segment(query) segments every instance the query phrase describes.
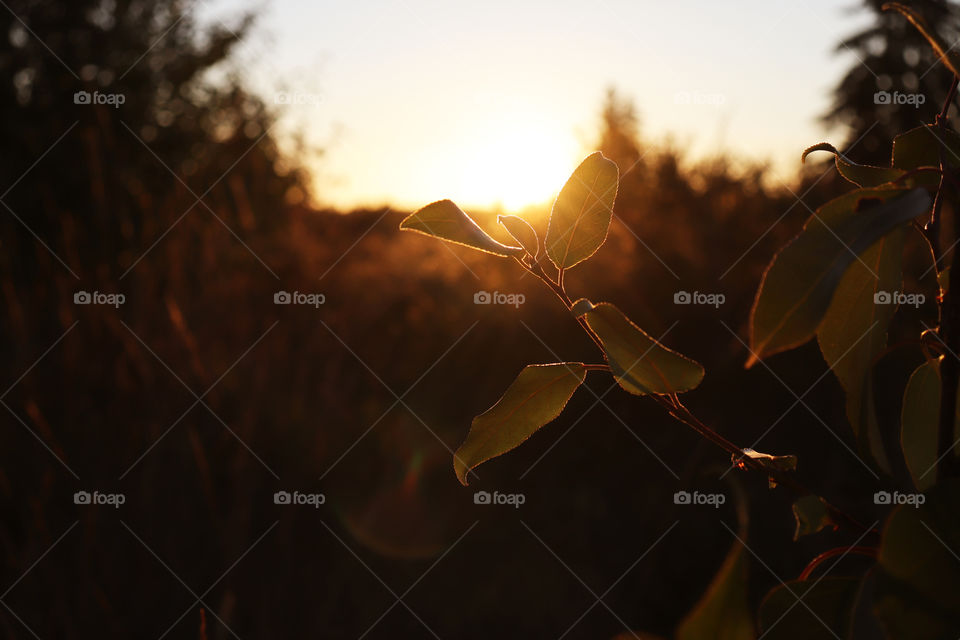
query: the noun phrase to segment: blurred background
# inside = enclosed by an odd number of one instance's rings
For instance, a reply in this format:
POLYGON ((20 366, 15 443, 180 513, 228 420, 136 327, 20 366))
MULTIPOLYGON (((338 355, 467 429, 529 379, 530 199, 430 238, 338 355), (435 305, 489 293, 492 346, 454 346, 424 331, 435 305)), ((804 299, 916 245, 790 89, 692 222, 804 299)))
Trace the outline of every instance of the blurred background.
MULTIPOLYGON (((570 294, 614 302, 655 337, 704 363, 708 376, 687 404, 726 438, 765 452, 799 455, 801 479, 868 523, 876 519, 871 496, 880 473, 860 455, 845 416, 842 391, 813 344, 746 371, 746 321, 763 268, 817 206, 845 189, 827 156, 799 164, 801 149, 827 138, 859 162, 885 163, 894 133, 934 119, 950 78, 901 17, 879 13, 880 2, 728 3, 483 3, 482 7, 396 0, 351 3, 93 0, 8 0, 0 1, 2 92, 0 175, 0 367, 1 633, 6 638, 163 637, 532 637, 611 638, 629 630, 670 637, 734 544, 736 483, 749 510, 750 601, 798 573, 817 552, 855 539, 839 531, 792 541, 791 501, 754 476, 722 475, 730 461, 650 402, 623 393, 608 377, 593 373, 563 415, 510 454, 482 465, 471 488, 458 485, 450 459, 474 417, 492 405, 526 363, 600 359, 552 294, 510 262, 396 230, 406 212, 436 199, 453 197, 497 238, 496 213, 518 213, 544 233, 551 200, 580 159, 597 148, 619 165, 622 179, 608 242, 593 259, 567 274, 570 294), (674 492, 722 492, 731 498, 721 507, 676 505, 674 492), (524 495, 522 507, 474 504, 475 489, 524 495), (724 294, 720 307, 673 304, 679 291, 724 294), (523 294, 520 306, 474 304, 482 291, 523 294), (276 503, 276 492, 324 497, 321 505, 276 503), (318 295, 323 304, 276 304, 281 292, 318 295), (877 91, 923 96, 922 105, 877 99, 877 91), (122 505, 86 504, 78 492, 122 497, 122 505)), ((952 2, 909 2, 951 43, 960 38, 960 17, 952 2)), ((900 315, 891 343, 930 320, 922 310, 900 315)), ((936 285, 928 275, 904 285, 933 299, 936 285)), ((912 237, 913 274, 926 269, 919 237, 912 237)), ((893 459, 889 486, 906 481, 902 461, 893 459)), ((895 393, 887 435, 896 438, 895 393)))

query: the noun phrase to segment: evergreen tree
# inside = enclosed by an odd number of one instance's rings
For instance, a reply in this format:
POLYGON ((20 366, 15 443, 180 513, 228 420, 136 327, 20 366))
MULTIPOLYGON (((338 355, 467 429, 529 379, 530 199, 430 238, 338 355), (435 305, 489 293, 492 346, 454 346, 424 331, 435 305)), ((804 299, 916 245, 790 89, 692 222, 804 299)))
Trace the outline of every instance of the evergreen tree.
MULTIPOLYGON (((859 161, 877 164, 889 162, 892 138, 898 133, 931 121, 940 110, 951 80, 951 75, 916 29, 899 13, 880 10, 886 0, 864 0, 863 7, 875 14, 875 21, 867 28, 843 40, 837 45, 836 53, 854 56, 851 67, 834 89, 832 105, 824 116, 826 123, 846 125, 849 130, 847 141, 850 157, 859 161), (923 96, 898 104, 898 100, 907 100, 910 95, 923 96)), ((907 4, 922 16, 930 28, 949 46, 960 42, 960 10, 956 4, 945 0, 918 0, 907 4)))

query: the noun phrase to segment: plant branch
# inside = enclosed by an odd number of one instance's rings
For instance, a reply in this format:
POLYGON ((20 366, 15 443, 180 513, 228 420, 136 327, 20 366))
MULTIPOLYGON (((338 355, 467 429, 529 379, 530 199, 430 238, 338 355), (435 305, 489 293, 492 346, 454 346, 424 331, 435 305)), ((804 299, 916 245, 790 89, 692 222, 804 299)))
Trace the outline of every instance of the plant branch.
POLYGON ((698 419, 680 400, 677 395, 670 396, 653 396, 655 400, 665 408, 671 416, 692 428, 704 437, 731 454, 731 458, 738 466, 763 473, 773 480, 776 484, 788 488, 797 498, 807 495, 815 495, 824 505, 834 523, 843 524, 862 533, 879 533, 874 529, 870 528, 803 485, 785 472, 760 462, 746 455, 744 450, 725 438, 698 419))
MULTIPOLYGON (((960 348, 960 294, 951 280, 939 304, 940 320, 939 333, 947 352, 941 363, 941 394, 938 421, 937 455, 939 462, 937 466, 937 479, 941 480, 957 473, 957 461, 952 452, 954 443, 958 389, 960 382, 960 361, 956 355, 960 348)), ((946 181, 950 181, 955 188, 956 184, 950 168, 945 161, 943 145, 938 145, 941 176, 929 224, 925 230, 933 250, 937 266, 943 258, 940 235, 943 204, 946 197, 946 181)), ((949 108, 957 93, 958 78, 954 76, 946 99, 935 123, 942 134, 946 133, 949 108)), ((954 248, 951 263, 951 275, 956 274, 960 268, 960 252, 954 248)), ((954 205, 953 209, 955 237, 960 242, 960 217, 954 205)))
MULTIPOLYGON (((844 524, 861 533, 879 533, 874 529, 869 528, 802 485, 784 472, 766 465, 746 455, 745 451, 699 420, 680 400, 676 394, 666 395, 651 394, 649 397, 659 404, 671 417, 691 428, 707 440, 726 451, 740 467, 762 472, 778 484, 788 488, 798 497, 806 495, 817 495, 836 524, 844 524)), ((573 304, 560 282, 563 274, 563 270, 558 270, 558 281, 552 280, 543 270, 538 261, 529 265, 517 258, 518 263, 527 271, 545 283, 560 298, 569 312, 573 304)), ((582 317, 576 317, 579 324, 606 357, 606 353, 601 340, 582 317)), ((609 365, 585 365, 588 370, 600 370, 613 372, 609 365)))

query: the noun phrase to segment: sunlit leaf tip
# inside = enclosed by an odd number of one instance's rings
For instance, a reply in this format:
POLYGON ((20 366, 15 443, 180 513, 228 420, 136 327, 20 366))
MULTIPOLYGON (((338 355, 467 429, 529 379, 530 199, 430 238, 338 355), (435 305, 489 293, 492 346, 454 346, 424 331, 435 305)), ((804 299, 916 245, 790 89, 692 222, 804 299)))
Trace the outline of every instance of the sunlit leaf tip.
POLYGON ((856 164, 847 158, 831 144, 826 142, 821 142, 804 150, 801 156, 802 164, 808 155, 817 151, 826 151, 832 153, 835 158, 835 164, 839 173, 848 181, 862 187, 875 187, 896 180, 904 175, 905 171, 895 168, 856 164))
POLYGON ((497 241, 480 228, 478 224, 449 199, 434 202, 412 213, 401 222, 400 229, 413 231, 503 257, 509 257, 523 253, 523 248, 504 245, 497 241))
POLYGON ((832 144, 826 142, 822 142, 806 148, 802 153, 801 158, 801 163, 804 163, 807 156, 811 153, 817 151, 828 151, 839 157, 840 153, 832 144))
POLYGON ((531 436, 534 432, 560 415, 569 400, 585 378, 587 370, 583 363, 574 362, 540 365, 530 365, 524 368, 495 405, 474 419, 466 439, 454 454, 454 470, 459 480, 465 487, 468 483, 467 474, 481 463, 514 449, 531 436))

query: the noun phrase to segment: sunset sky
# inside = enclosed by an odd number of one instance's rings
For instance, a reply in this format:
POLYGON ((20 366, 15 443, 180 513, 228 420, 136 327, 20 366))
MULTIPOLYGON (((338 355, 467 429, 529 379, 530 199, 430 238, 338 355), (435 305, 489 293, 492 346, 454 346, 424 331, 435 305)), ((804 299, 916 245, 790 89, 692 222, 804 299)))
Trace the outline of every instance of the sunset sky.
POLYGON ((261 18, 253 38, 241 50, 242 70, 270 102, 281 90, 293 97, 280 126, 286 135, 300 130, 308 143, 325 149, 324 155, 313 162, 319 201, 343 207, 386 204, 411 208, 447 196, 467 207, 501 204, 510 210, 550 199, 579 161, 592 149, 605 88, 614 86, 637 104, 643 134, 657 140, 668 134, 695 156, 725 150, 742 157, 772 161, 779 176, 793 175, 804 147, 841 132, 826 131, 816 118, 827 106, 829 89, 855 59, 852 53, 832 54, 838 40, 871 20, 852 0, 787 2, 752 0, 732 11, 726 3, 703 0, 673 3, 606 0, 458 3, 421 0, 354 0, 348 3, 278 0, 265 4, 241 0, 210 0, 201 14, 208 19, 222 19, 228 26, 242 9, 260 9, 261 18))

